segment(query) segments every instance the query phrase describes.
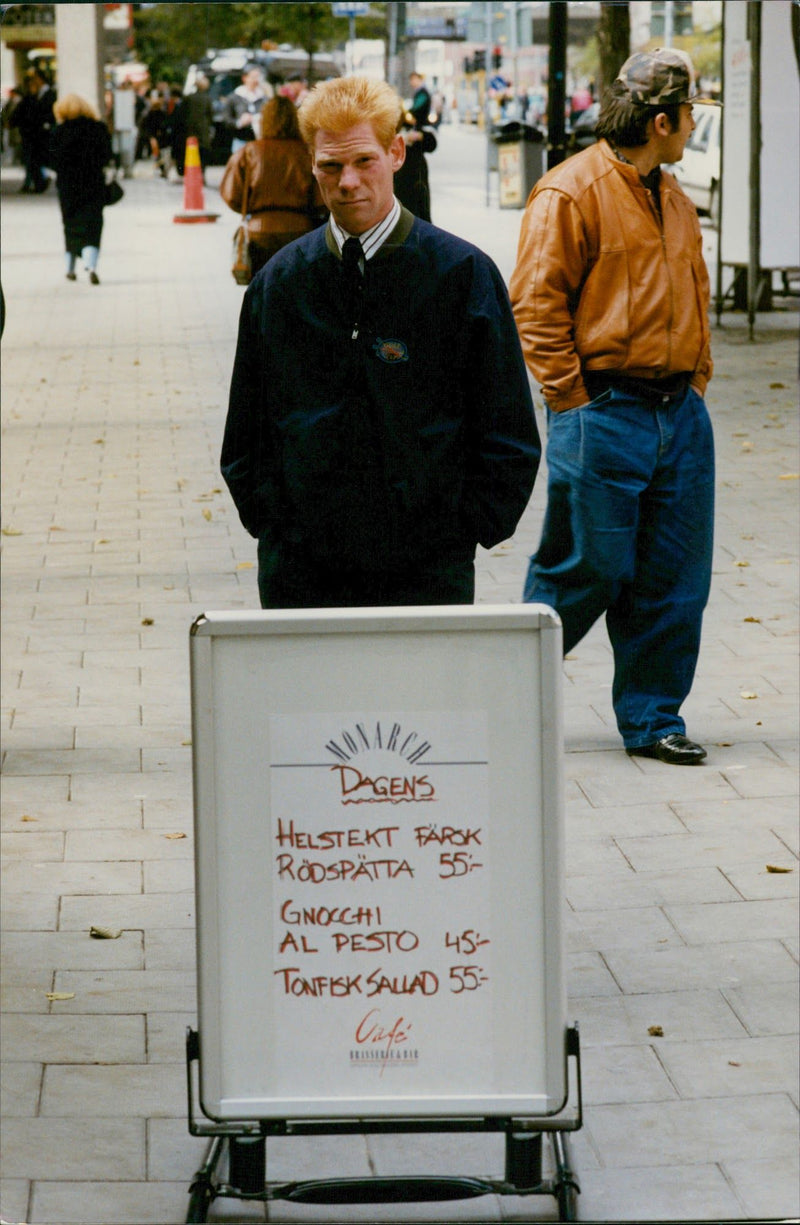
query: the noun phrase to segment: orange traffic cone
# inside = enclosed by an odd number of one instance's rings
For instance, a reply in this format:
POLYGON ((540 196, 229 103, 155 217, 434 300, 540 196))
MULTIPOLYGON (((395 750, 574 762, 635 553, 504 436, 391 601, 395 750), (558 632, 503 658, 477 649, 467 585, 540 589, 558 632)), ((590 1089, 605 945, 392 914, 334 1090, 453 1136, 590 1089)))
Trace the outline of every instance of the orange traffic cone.
POLYGON ((184 164, 184 193, 183 210, 172 218, 177 223, 214 222, 219 214, 205 210, 204 203, 203 180, 197 137, 187 137, 184 164))

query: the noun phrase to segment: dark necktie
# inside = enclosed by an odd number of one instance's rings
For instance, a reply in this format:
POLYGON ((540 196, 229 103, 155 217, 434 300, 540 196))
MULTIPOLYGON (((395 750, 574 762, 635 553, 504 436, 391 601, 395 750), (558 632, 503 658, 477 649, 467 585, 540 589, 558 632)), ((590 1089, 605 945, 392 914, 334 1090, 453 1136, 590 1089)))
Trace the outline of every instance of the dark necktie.
POLYGON ((362 277, 360 262, 363 258, 363 250, 358 238, 350 237, 345 240, 342 250, 342 258, 345 274, 349 280, 356 281, 362 277))
POLYGON ((361 310, 361 291, 363 287, 363 276, 360 265, 360 261, 363 257, 363 250, 358 238, 352 237, 345 240, 342 250, 342 263, 348 303, 353 314, 354 323, 351 337, 354 341, 358 335, 361 310))

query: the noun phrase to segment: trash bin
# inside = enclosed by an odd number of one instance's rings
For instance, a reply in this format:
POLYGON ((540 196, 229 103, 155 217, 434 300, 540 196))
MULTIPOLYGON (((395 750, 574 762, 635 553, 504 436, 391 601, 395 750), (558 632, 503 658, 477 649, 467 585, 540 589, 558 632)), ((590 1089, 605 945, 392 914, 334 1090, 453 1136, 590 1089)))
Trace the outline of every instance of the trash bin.
POLYGON ((499 208, 523 208, 531 189, 546 170, 546 151, 545 134, 540 128, 515 120, 493 125, 489 136, 497 158, 496 166, 499 176, 499 208))

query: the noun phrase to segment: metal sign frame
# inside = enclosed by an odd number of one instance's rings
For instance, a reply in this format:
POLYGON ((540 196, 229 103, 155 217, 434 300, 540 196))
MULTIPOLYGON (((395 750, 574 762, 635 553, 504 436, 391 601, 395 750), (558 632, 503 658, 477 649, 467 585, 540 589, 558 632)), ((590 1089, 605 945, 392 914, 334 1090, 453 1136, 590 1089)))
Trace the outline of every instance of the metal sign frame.
MULTIPOLYGON (((567 1027, 561 914, 563 906, 561 631, 557 616, 543 605, 207 613, 192 626, 190 644, 196 837, 199 1033, 189 1030, 186 1056, 191 1134, 213 1137, 216 1146, 193 1185, 193 1204, 207 1205, 218 1193, 283 1199, 286 1188, 265 1187, 263 1143, 268 1135, 403 1131, 500 1130, 506 1133, 506 1181, 421 1180, 417 1198, 453 1198, 456 1194, 553 1193, 569 1213, 576 1189, 562 1133, 581 1127, 578 1027, 567 1027), (430 939, 421 911, 443 907, 447 927, 456 857, 460 876, 476 870, 471 898, 485 901, 484 967, 459 964, 436 1006, 449 1026, 466 996, 464 1033, 429 1039, 422 1079, 404 1066, 383 1082, 370 1073, 330 1072, 331 1050, 317 1061, 304 1083, 300 1065, 305 1059, 290 1059, 304 1026, 313 1035, 317 1017, 327 1032, 342 1016, 342 1000, 284 1000, 276 915, 283 904, 286 832, 312 820, 317 796, 327 805, 329 778, 367 787, 369 798, 337 802, 390 805, 350 810, 350 822, 385 827, 391 819, 399 842, 418 830, 439 830, 413 785, 440 789, 436 818, 463 810, 463 833, 481 846, 481 862, 465 867, 475 856, 450 851, 440 854, 436 890, 409 893, 414 921, 429 949, 453 942, 430 939), (422 732, 409 732, 402 746, 414 777, 362 778, 347 751, 365 750, 382 760, 393 747, 378 726, 378 750, 363 728, 412 710, 422 732), (554 1184, 541 1179, 541 1132, 552 1135, 558 1177, 554 1184), (226 1190, 213 1182, 222 1143, 237 1174, 226 1190), (449 1045, 476 1055, 454 1064, 444 1081, 435 1078, 449 1045), (328 728, 363 715, 357 731, 330 736, 324 748, 335 758, 317 760, 328 728), (570 1092, 570 1058, 577 1063, 577 1116, 570 1092), (463 762, 447 736, 467 732, 463 762), (288 1029, 288 1060, 278 1052, 288 1029), (211 1123, 196 1122, 195 1104, 211 1123)), ((412 1016, 406 983, 412 974, 380 980, 403 994, 386 1005, 412 1016)), ((380 908, 395 912, 405 901, 405 884, 375 893, 380 908)), ((284 937, 300 964, 296 932, 284 937)), ((386 1188, 349 1198, 389 1198, 386 1188)), ((300 848, 315 835, 291 832, 300 848)), ((290 866, 291 893, 303 895, 290 866)), ((416 859, 429 869, 433 859, 420 851, 416 859)), ((344 932, 332 936, 349 953, 344 932)), ((307 1191, 310 1201, 321 1202, 319 1189, 307 1191)), ((420 1003, 420 1032, 428 1000, 420 1003)))

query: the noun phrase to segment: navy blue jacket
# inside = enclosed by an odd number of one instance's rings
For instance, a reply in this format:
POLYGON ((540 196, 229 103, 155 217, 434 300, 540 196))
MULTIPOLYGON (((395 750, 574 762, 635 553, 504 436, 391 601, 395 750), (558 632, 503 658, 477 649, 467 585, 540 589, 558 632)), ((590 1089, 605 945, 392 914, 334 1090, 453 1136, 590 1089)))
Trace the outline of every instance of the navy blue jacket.
POLYGON ((526 372, 506 290, 496 266, 481 250, 402 211, 401 220, 386 243, 367 264, 360 300, 347 292, 342 263, 328 227, 319 228, 282 249, 253 280, 244 297, 222 454, 222 472, 246 529, 269 546, 300 547, 308 559, 327 569, 369 574, 412 572, 417 565, 473 555, 477 542, 489 548, 512 534, 530 496, 541 451, 526 372))

